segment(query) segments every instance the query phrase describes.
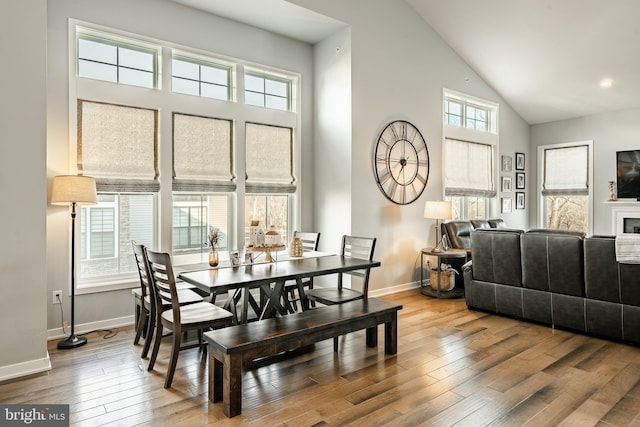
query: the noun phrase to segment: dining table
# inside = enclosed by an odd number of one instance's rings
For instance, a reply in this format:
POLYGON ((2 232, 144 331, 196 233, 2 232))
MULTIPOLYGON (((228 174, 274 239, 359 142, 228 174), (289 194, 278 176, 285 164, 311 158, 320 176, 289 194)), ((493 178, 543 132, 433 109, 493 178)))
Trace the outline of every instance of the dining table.
POLYGON ((213 295, 228 294, 224 307, 232 312, 237 323, 247 323, 250 319, 249 308, 253 311, 257 320, 265 318, 288 314, 292 311, 283 297, 285 281, 296 281, 303 309, 309 309, 309 304, 304 294, 303 279, 339 273, 343 273, 377 267, 381 265, 379 261, 355 258, 355 257, 318 253, 314 255, 305 252, 305 256, 296 258, 292 257, 274 262, 246 264, 235 266, 203 269, 183 272, 178 275, 179 279, 213 295), (250 292, 255 289, 260 290, 260 296, 257 300, 250 292), (237 313, 236 303, 240 302, 241 312, 237 313))

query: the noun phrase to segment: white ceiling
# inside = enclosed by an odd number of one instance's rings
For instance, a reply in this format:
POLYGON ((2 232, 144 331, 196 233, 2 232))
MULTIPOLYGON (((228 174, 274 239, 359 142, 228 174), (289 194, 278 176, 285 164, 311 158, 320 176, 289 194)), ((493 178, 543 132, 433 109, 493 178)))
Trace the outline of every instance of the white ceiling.
MULTIPOLYGON (((623 109, 640 108, 640 0, 405 0, 450 46, 530 124, 541 123, 623 109), (605 78, 613 80, 613 85, 605 90, 598 83, 605 78)), ((318 42, 342 27, 342 23, 282 0, 172 0, 176 2, 311 43, 318 42)))

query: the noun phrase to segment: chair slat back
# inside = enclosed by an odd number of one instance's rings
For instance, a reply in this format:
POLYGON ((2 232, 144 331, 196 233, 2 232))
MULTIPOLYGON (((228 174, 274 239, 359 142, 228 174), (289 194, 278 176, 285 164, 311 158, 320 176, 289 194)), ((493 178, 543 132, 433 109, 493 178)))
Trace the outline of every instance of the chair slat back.
MULTIPOLYGON (((374 250, 375 251, 376 238, 350 236, 344 235, 342 241, 341 255, 373 261, 374 250)), ((368 297, 368 285, 370 273, 370 268, 362 270, 358 270, 344 273, 353 276, 363 278, 363 283, 362 292, 366 300, 368 297)), ((338 281, 340 287, 342 287, 342 277, 340 274, 338 281)))
POLYGON ((173 311, 173 315, 174 323, 180 324, 180 306, 176 289, 174 272, 173 271, 169 253, 162 253, 151 251, 147 249, 146 251, 150 273, 151 280, 155 294, 157 307, 163 307, 163 301, 170 303, 173 311))
POLYGON ((293 236, 300 238, 304 251, 317 251, 318 245, 319 243, 320 233, 312 232, 304 232, 294 231, 293 236))
POLYGON ((132 240, 132 245, 135 258, 138 270, 140 281, 141 293, 141 297, 144 301, 147 295, 153 296, 150 280, 150 274, 146 254, 144 245, 138 243, 132 240))

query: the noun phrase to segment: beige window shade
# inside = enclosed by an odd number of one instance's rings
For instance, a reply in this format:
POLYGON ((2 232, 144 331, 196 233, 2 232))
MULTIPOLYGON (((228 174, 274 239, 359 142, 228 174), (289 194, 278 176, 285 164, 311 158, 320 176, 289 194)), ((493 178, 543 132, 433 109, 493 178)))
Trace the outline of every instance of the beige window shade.
POLYGON ((157 111, 153 110, 78 100, 78 168, 81 173, 95 178, 97 190, 101 192, 155 192, 159 191, 157 152, 157 111))
POLYGON ((495 197, 496 191, 494 183, 493 146, 488 144, 476 143, 451 139, 445 139, 445 196, 495 197))
POLYGON ((542 192, 543 195, 588 195, 588 145, 547 149, 544 150, 544 180, 542 192))
POLYGON ((226 120, 186 115, 174 113, 173 118, 173 162, 174 168, 173 191, 223 192, 236 191, 235 177, 232 172, 232 121, 226 120))
POLYGON ((246 123, 246 157, 247 193, 294 193, 296 188, 293 173, 292 148, 293 138, 293 130, 290 128, 246 123))

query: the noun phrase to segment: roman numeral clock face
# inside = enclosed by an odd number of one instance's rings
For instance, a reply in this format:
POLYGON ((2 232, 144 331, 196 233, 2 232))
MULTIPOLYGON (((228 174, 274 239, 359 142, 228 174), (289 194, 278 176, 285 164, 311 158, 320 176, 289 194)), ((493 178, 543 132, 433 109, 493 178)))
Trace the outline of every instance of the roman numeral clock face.
POLYGON ((429 173, 429 156, 426 142, 417 128, 407 121, 398 120, 390 123, 383 129, 375 146, 374 161, 374 171, 378 186, 384 195, 392 202, 403 205, 412 203, 419 198, 426 186, 429 173))

